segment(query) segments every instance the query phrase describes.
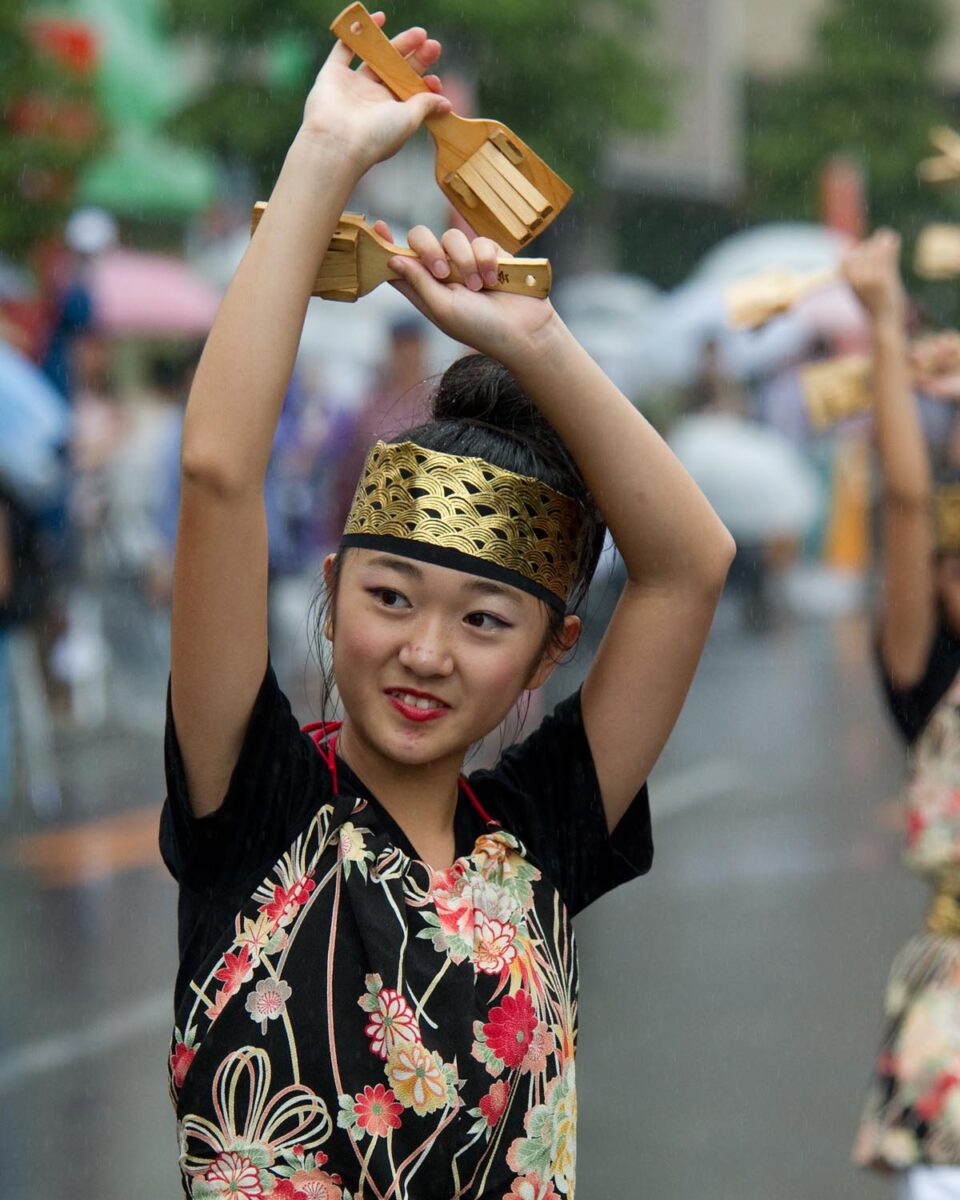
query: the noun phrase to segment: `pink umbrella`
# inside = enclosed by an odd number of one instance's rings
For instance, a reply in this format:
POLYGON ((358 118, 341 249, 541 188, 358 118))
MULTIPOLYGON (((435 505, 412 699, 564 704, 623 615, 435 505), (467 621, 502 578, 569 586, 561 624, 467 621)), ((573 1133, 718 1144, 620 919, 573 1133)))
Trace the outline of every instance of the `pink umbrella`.
POLYGON ((220 296, 189 266, 174 257, 116 249, 98 257, 91 266, 91 288, 94 314, 97 325, 108 334, 134 336, 193 336, 205 334, 209 330, 220 302, 220 296))

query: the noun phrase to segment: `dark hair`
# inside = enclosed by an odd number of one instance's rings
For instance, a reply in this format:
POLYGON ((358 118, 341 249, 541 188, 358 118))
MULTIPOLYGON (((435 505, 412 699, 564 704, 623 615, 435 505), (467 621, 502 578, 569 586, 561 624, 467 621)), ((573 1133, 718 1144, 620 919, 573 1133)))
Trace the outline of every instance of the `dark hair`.
MULTIPOLYGON (((432 395, 432 419, 389 439, 395 443, 409 440, 425 448, 451 454, 481 458, 501 468, 535 478, 582 504, 586 515, 582 531, 583 545, 578 576, 568 601, 568 611, 577 611, 587 594, 603 545, 605 533, 604 521, 574 461, 554 429, 524 393, 506 367, 484 354, 470 353, 455 361, 438 379, 432 395)), ((559 648, 564 614, 544 604, 550 621, 543 649, 559 648)), ((322 650, 323 630, 332 596, 324 596, 317 603, 314 634, 318 658, 322 650)), ((334 595, 340 566, 339 556, 334 571, 334 595)))

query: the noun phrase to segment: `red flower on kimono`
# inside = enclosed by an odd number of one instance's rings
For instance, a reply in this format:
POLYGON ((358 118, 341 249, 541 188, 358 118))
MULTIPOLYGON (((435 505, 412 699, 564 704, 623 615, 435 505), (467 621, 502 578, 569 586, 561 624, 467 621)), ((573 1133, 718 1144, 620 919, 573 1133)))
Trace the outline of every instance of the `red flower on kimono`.
POLYGON ((253 967, 249 945, 244 945, 238 955, 226 951, 224 958, 224 965, 214 973, 214 977, 224 983, 223 991, 229 996, 237 992, 242 984, 249 981, 253 973, 253 967))
POLYGON ((178 1042, 169 1059, 173 1082, 176 1088, 182 1087, 184 1080, 196 1054, 196 1048, 188 1047, 184 1042, 178 1042))
POLYGON ((479 1107, 480 1112, 486 1119, 488 1126, 495 1126, 500 1119, 505 1109, 510 1091, 505 1080, 497 1080, 491 1087, 486 1095, 480 1100, 479 1107))
POLYGON ((300 906, 304 904, 316 886, 315 882, 308 874, 294 883, 288 890, 278 885, 275 886, 273 899, 270 903, 259 906, 259 911, 263 912, 276 927, 283 927, 290 924, 300 906))
POLYGON ((392 1128, 397 1128, 401 1125, 400 1115, 402 1111, 402 1105, 396 1098, 393 1091, 378 1083, 374 1086, 366 1086, 363 1092, 356 1095, 354 1110, 358 1126, 373 1136, 386 1136, 392 1128))
POLYGON ((522 990, 513 995, 504 997, 500 1006, 491 1010, 489 1016, 491 1020, 482 1027, 487 1044, 493 1053, 509 1067, 519 1067, 527 1052, 538 1023, 530 996, 522 990))
POLYGON ((941 1116, 948 1092, 958 1085, 960 1078, 952 1073, 943 1072, 939 1077, 930 1092, 920 1097, 915 1104, 914 1108, 918 1116, 925 1121, 934 1120, 941 1116))
POLYGON ((271 1200, 307 1200, 306 1193, 296 1188, 289 1178, 275 1184, 273 1189, 269 1194, 271 1200))
POLYGON ((912 810, 908 812, 907 823, 907 841, 908 845, 914 844, 926 828, 927 821, 923 814, 916 810, 912 810))

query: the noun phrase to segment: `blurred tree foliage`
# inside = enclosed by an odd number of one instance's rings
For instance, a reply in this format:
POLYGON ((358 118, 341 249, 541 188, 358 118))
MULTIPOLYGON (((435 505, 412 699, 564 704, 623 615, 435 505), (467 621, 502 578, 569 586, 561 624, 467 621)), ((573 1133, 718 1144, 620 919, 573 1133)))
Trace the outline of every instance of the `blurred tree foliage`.
POLYGON ((806 72, 779 82, 753 81, 748 87, 748 207, 753 218, 816 218, 819 170, 833 154, 846 153, 863 165, 871 227, 887 223, 909 234, 936 199, 916 178, 917 161, 931 153, 927 137, 928 128, 948 117, 932 68, 934 54, 945 33, 947 22, 943 0, 833 0, 817 32, 815 60, 806 72))
MULTIPOLYGON (((651 0, 522 0, 398 0, 388 8, 388 31, 419 23, 445 43, 440 70, 456 68, 476 86, 478 115, 496 117, 511 127, 583 194, 597 187, 607 135, 614 130, 650 131, 663 119, 658 72, 640 53, 650 21, 651 0)), ((170 0, 175 32, 199 39, 210 56, 209 86, 173 123, 176 136, 212 148, 228 159, 251 163, 259 188, 269 189, 300 120, 303 102, 313 76, 332 44, 325 23, 337 14, 310 0, 289 0, 266 11, 261 0, 170 0)))
POLYGON ((101 148, 103 134, 90 77, 81 70, 68 70, 57 56, 39 48, 29 32, 27 17, 34 7, 21 0, 0 0, 0 253, 22 259, 38 241, 60 226, 72 206, 73 185, 80 171, 101 148))

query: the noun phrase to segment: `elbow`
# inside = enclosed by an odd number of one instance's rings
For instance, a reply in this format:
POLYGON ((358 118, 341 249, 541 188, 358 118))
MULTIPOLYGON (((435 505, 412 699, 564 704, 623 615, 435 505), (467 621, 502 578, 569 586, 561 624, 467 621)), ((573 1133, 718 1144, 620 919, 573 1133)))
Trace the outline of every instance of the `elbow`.
POLYGON ((729 571, 737 553, 737 546, 734 538, 728 529, 718 521, 717 531, 705 547, 703 566, 703 582, 709 590, 719 596, 725 585, 729 571))
POLYGON ((202 493, 214 498, 226 500, 240 496, 250 491, 249 480, 245 479, 243 472, 231 466, 218 447, 183 441, 180 458, 180 474, 183 488, 198 494, 202 493))

